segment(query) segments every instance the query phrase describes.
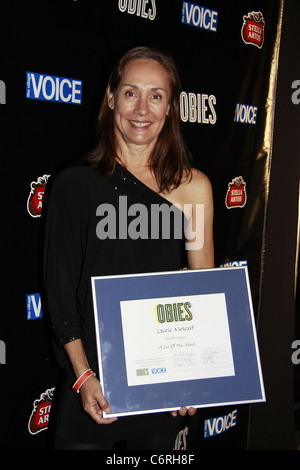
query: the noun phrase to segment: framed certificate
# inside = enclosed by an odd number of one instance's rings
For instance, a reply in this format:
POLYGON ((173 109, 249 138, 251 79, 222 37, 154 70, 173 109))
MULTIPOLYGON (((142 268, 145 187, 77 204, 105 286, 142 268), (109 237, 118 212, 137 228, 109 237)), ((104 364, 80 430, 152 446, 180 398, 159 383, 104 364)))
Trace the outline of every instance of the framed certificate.
POLYGON ((247 267, 239 267, 114 276, 92 277, 92 284, 100 381, 106 398, 111 406, 110 416, 140 414, 179 409, 181 406, 204 407, 265 401, 265 395, 258 348, 247 267))

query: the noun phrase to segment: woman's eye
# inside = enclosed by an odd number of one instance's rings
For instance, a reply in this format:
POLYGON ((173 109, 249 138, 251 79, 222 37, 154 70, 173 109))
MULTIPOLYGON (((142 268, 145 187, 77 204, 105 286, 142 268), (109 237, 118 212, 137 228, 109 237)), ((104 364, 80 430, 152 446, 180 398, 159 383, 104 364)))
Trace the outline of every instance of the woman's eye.
POLYGON ((159 100, 163 97, 160 95, 153 95, 153 99, 155 100, 159 100))
POLYGON ((134 97, 135 95, 135 93, 131 91, 127 91, 125 94, 126 97, 134 97))

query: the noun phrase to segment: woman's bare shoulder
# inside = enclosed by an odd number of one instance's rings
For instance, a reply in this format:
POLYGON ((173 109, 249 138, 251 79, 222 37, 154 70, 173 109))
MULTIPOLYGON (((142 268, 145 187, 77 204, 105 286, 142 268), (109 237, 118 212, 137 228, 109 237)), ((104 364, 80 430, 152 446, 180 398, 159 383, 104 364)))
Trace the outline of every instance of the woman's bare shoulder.
POLYGON ((191 175, 190 182, 193 184, 200 184, 198 183, 206 184, 210 185, 210 181, 207 175, 203 172, 198 169, 194 168, 192 168, 191 171, 191 175))
POLYGON ((197 198, 210 197, 212 192, 212 186, 210 180, 206 174, 196 168, 192 168, 189 177, 187 177, 182 185, 182 189, 184 192, 193 194, 193 196, 197 198))

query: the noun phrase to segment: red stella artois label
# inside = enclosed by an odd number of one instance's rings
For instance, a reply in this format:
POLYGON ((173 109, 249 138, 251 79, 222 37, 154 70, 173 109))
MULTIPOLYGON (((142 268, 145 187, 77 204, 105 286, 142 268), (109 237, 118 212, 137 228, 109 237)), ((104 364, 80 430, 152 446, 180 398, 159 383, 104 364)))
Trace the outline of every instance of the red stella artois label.
POLYGON ((261 12, 254 12, 254 11, 243 16, 243 23, 242 27, 241 34, 243 41, 247 44, 251 44, 259 48, 262 48, 264 41, 264 26, 265 24, 263 16, 261 12))
POLYGON ((52 388, 41 394, 39 399, 35 400, 33 405, 33 409, 28 423, 28 429, 30 434, 34 435, 48 428, 49 418, 53 396, 55 388, 52 388))
POLYGON ((38 178, 38 180, 31 183, 31 190, 28 198, 27 205, 27 209, 29 213, 32 217, 41 217, 42 205, 45 189, 50 175, 44 175, 38 178))
POLYGON ((228 184, 228 188, 225 200, 226 207, 229 209, 232 208, 237 208, 237 207, 241 208, 245 206, 247 197, 246 194, 246 184, 241 176, 235 178, 228 184))

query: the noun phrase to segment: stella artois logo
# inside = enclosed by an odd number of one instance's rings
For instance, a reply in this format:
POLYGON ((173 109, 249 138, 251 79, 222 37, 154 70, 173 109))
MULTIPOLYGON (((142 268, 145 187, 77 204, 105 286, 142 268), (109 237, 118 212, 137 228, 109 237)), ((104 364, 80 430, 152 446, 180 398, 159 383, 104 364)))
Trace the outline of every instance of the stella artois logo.
POLYGON ((30 215, 35 218, 41 216, 42 206, 43 199, 46 185, 50 175, 44 175, 38 178, 38 180, 31 183, 31 188, 27 203, 27 209, 30 215))
POLYGON ((246 184, 241 176, 235 178, 228 184, 228 188, 225 200, 226 207, 229 209, 232 208, 237 208, 237 207, 241 208, 245 206, 247 198, 246 193, 246 184))
POLYGON ((263 16, 261 12, 254 12, 254 11, 243 16, 243 23, 242 27, 241 34, 243 41, 247 44, 251 44, 259 48, 262 48, 264 41, 264 26, 265 24, 263 16))
POLYGON ((55 388, 52 388, 41 394, 39 399, 35 400, 33 405, 33 409, 28 423, 28 429, 30 434, 34 435, 48 428, 50 411, 54 393, 55 388))

